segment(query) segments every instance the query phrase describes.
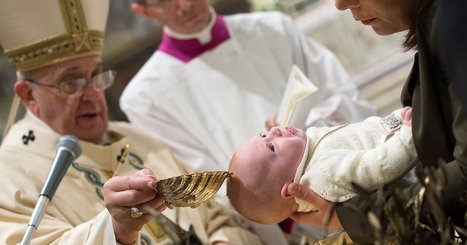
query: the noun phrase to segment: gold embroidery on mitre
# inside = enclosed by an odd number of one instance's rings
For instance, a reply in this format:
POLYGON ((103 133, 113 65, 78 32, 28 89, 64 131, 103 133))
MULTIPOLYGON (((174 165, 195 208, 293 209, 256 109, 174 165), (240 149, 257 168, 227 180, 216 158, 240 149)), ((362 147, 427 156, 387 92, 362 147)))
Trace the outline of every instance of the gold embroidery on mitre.
POLYGON ((91 48, 88 37, 88 33, 83 33, 81 34, 73 34, 72 36, 73 38, 76 42, 75 51, 78 52, 84 48, 84 50, 90 50, 91 48))
POLYGON ((14 49, 5 50, 5 54, 9 57, 10 62, 13 63, 18 71, 23 71, 30 70, 57 63, 73 58, 89 55, 100 55, 103 47, 104 32, 101 30, 88 30, 84 13, 80 0, 60 0, 63 20, 66 28, 66 33, 61 35, 52 36, 22 47, 14 49))

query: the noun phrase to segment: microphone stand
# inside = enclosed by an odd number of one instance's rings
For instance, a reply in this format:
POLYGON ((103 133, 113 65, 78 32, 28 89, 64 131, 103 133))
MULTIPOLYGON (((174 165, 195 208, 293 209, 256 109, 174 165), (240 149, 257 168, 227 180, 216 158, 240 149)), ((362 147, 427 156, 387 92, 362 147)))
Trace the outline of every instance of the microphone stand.
POLYGON ((30 221, 29 221, 27 230, 25 234, 21 243, 23 245, 29 245, 32 238, 32 234, 34 233, 38 226, 44 214, 49 202, 49 198, 45 196, 41 195, 36 205, 31 217, 30 221))

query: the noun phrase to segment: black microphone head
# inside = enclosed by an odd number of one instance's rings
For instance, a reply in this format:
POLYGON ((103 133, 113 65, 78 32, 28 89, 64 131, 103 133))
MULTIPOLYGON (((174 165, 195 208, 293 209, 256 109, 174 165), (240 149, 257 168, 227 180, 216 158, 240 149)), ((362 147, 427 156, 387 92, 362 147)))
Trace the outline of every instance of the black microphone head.
POLYGON ((57 150, 60 148, 64 148, 70 152, 73 156, 73 159, 75 159, 80 156, 82 152, 81 147, 79 140, 75 137, 70 135, 65 135, 60 138, 56 146, 57 150))

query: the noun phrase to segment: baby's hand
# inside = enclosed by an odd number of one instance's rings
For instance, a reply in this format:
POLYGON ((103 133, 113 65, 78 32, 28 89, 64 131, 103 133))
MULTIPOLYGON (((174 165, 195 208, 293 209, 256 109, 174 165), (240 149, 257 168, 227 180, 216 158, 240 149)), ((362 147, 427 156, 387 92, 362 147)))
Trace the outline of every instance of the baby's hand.
POLYGON ((401 113, 400 116, 402 121, 404 125, 411 127, 412 123, 412 107, 404 107, 402 111, 401 109, 401 113))

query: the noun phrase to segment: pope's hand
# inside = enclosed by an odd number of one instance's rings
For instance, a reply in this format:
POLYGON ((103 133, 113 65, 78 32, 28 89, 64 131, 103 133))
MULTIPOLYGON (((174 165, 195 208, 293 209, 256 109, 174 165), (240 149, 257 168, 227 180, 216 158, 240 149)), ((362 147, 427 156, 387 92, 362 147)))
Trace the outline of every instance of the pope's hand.
POLYGON ((158 195, 155 190, 156 186, 156 178, 152 172, 147 169, 143 169, 130 176, 117 176, 110 179, 103 186, 104 199, 105 205, 112 217, 113 226, 117 241, 123 244, 130 244, 137 240, 139 232, 143 225, 149 221, 150 217, 148 210, 152 209, 161 212, 166 208, 162 196, 158 195))
POLYGON ((341 225, 335 213, 334 208, 334 203, 331 202, 323 198, 309 188, 303 185, 295 183, 291 183, 288 187, 289 194, 299 199, 303 200, 312 204, 317 208, 317 210, 304 213, 302 212, 296 212, 289 217, 300 223, 309 224, 322 228, 335 229, 341 229, 341 225))

